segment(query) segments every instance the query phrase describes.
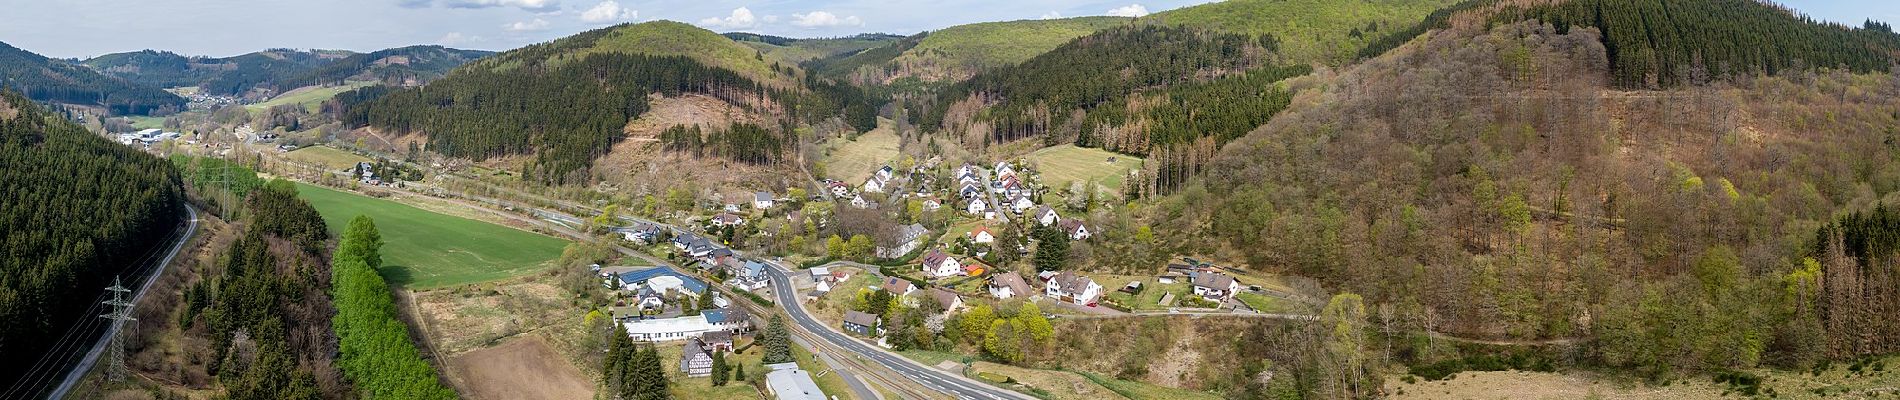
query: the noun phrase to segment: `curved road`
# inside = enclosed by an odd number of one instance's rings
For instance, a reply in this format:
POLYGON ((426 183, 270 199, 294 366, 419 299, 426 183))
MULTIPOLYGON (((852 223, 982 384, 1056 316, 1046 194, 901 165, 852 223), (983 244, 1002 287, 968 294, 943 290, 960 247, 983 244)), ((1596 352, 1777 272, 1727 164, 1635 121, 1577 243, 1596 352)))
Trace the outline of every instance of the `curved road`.
POLYGON ((806 313, 785 267, 774 262, 766 262, 774 268, 766 268, 774 286, 773 291, 779 303, 799 326, 839 347, 847 349, 886 367, 931 389, 956 396, 961 399, 1034 399, 1013 391, 977 382, 963 377, 922 365, 916 362, 871 346, 862 341, 844 335, 806 313))
MULTIPOLYGON (((101 335, 84 357, 63 379, 47 398, 52 399, 61 399, 90 371, 110 342, 111 338, 119 333, 120 324, 112 324, 104 335, 101 335)), ((188 202, 185 205, 189 218, 185 233, 176 241, 159 262, 157 269, 140 284, 129 301, 130 303, 137 304, 172 262, 183 246, 195 236, 199 228, 200 216, 198 210, 188 202)))

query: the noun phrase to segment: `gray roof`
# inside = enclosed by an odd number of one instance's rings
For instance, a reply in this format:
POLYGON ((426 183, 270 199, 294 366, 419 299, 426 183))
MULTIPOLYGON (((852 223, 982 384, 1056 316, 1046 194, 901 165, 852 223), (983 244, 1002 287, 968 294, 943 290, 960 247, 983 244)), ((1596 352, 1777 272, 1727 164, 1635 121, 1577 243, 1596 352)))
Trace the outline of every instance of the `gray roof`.
POLYGON ((728 343, 732 342, 732 336, 729 332, 723 331, 712 331, 701 335, 701 341, 708 344, 721 343, 728 343))
POLYGON ((914 289, 914 285, 909 281, 904 279, 893 277, 887 277, 885 282, 880 288, 889 292, 895 295, 902 295, 914 289))
POLYGON ((1220 290, 1226 290, 1234 284, 1235 280, 1233 277, 1222 274, 1208 272, 1194 274, 1192 281, 1193 286, 1210 288, 1220 290))
POLYGON ((922 262, 924 266, 934 268, 940 266, 945 260, 949 258, 948 254, 944 252, 940 249, 933 249, 923 257, 922 262))
POLYGON ((959 297, 956 293, 939 288, 933 288, 927 291, 927 293, 930 297, 936 301, 946 309, 950 309, 959 297))
POLYGON ((1089 284, 1093 283, 1092 279, 1082 275, 1066 271, 1060 273, 1052 278, 1050 282, 1058 286, 1063 292, 1078 293, 1086 289, 1089 284))
POLYGON ((844 318, 844 322, 862 326, 873 327, 877 326, 879 318, 877 315, 854 311, 848 311, 844 318))
POLYGON ((1018 274, 1011 272, 1003 272, 992 276, 991 286, 1000 287, 1007 287, 1011 289, 1013 295, 1025 295, 1030 294, 1031 290, 1027 283, 1018 274))
POLYGON ((769 201, 774 199, 773 194, 766 192, 754 192, 754 201, 769 201))

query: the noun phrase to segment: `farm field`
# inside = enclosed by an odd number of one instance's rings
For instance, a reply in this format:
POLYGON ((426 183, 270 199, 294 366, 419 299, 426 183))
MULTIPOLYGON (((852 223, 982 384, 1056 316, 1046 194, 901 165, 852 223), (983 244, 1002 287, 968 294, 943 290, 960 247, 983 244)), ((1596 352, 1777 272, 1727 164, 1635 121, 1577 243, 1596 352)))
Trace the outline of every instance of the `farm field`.
POLYGON ((861 135, 854 141, 847 141, 843 139, 833 139, 842 142, 831 149, 825 162, 825 175, 831 178, 841 180, 853 185, 860 185, 880 167, 898 156, 899 139, 890 126, 890 121, 880 118, 878 127, 861 135))
POLYGON ((1119 196, 1128 171, 1142 168, 1143 159, 1099 149, 1078 147, 1073 145, 1060 145, 1037 150, 1027 157, 1036 164, 1043 184, 1054 192, 1066 193, 1072 181, 1096 182, 1113 195, 1119 196))
POLYGON ((268 109, 275 106, 292 104, 301 105, 311 112, 317 112, 322 102, 326 101, 340 93, 372 85, 377 82, 359 81, 336 86, 313 86, 296 89, 279 95, 267 101, 245 106, 249 111, 259 111, 268 109))
POLYGON ((448 360, 452 367, 462 372, 461 377, 469 392, 460 394, 468 398, 485 400, 522 399, 560 399, 593 398, 595 386, 593 382, 563 356, 556 352, 539 335, 527 335, 509 340, 504 344, 465 353, 448 360))
POLYGON ((319 211, 331 231, 338 232, 355 215, 368 215, 374 218, 386 244, 382 249, 385 262, 383 274, 391 283, 415 289, 434 288, 489 281, 531 273, 546 268, 548 262, 561 254, 566 241, 538 234, 483 222, 435 213, 394 202, 305 184, 298 184, 300 194, 319 211))
POLYGON ((283 157, 299 162, 316 165, 332 170, 340 170, 353 167, 359 162, 365 162, 374 161, 369 158, 341 150, 325 146, 308 146, 283 154, 283 157))
POLYGON ((132 115, 123 117, 130 120, 133 128, 141 130, 146 129, 158 129, 163 128, 165 117, 159 117, 136 115, 132 115))

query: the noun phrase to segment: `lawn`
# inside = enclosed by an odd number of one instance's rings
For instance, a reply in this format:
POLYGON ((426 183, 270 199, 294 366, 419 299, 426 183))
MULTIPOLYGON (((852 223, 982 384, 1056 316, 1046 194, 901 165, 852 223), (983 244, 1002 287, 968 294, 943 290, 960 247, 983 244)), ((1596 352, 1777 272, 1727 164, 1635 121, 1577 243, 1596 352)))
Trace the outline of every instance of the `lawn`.
POLYGON ((130 121, 133 128, 138 130, 149 129, 162 129, 165 118, 161 117, 132 115, 123 117, 130 121))
POLYGON ((1027 157, 1036 164, 1042 183, 1054 193, 1066 193, 1072 181, 1097 182, 1112 195, 1119 196, 1128 171, 1142 168, 1143 158, 1119 154, 1099 149, 1077 147, 1073 145, 1060 145, 1037 150, 1027 157), (1111 158, 1115 162, 1108 162, 1111 158))
POLYGON ((899 139, 891 127, 892 122, 880 118, 878 127, 859 136, 856 140, 833 139, 842 143, 834 145, 825 161, 825 176, 841 180, 852 185, 860 185, 878 169, 899 155, 899 139))
POLYGON ((369 158, 345 151, 325 146, 310 146, 283 154, 283 157, 302 163, 317 165, 332 170, 340 170, 353 167, 359 162, 365 162, 374 161, 369 158))
POLYGON ((395 202, 303 184, 298 184, 299 193, 319 211, 333 235, 346 226, 348 220, 358 215, 368 215, 375 219, 385 244, 382 249, 385 264, 382 273, 392 283, 416 289, 426 289, 489 281, 527 274, 548 268, 550 261, 559 256, 567 242, 556 238, 488 223, 431 212, 395 202))
MULTIPOLYGON (((724 386, 712 386, 710 377, 686 377, 678 368, 684 342, 662 342, 655 345, 670 384, 668 389, 676 399, 764 399, 760 392, 745 381, 730 381, 724 386)), ((725 354, 729 368, 745 365, 745 373, 749 377, 755 374, 764 374, 768 372, 761 365, 763 347, 756 346, 743 353, 725 354)), ((734 343, 740 347, 744 344, 734 343)))
POLYGON ((336 86, 315 86, 296 89, 279 95, 267 101, 245 106, 248 110, 259 111, 280 105, 301 105, 311 112, 317 112, 323 102, 328 100, 340 93, 376 84, 372 81, 358 81, 336 86))
POLYGON ((1163 310, 1169 308, 1158 303, 1166 293, 1174 293, 1177 305, 1180 299, 1193 293, 1189 283, 1184 280, 1180 280, 1172 284, 1161 284, 1152 277, 1109 275, 1092 275, 1092 279, 1102 286, 1107 298, 1118 301, 1134 310, 1163 310), (1143 282, 1144 288, 1139 295, 1131 295, 1118 291, 1128 283, 1139 279, 1143 282))
POLYGON ((1291 309, 1281 300, 1256 293, 1244 292, 1235 295, 1236 299, 1244 303, 1249 307, 1259 312, 1268 313, 1277 313, 1289 311, 1291 309))

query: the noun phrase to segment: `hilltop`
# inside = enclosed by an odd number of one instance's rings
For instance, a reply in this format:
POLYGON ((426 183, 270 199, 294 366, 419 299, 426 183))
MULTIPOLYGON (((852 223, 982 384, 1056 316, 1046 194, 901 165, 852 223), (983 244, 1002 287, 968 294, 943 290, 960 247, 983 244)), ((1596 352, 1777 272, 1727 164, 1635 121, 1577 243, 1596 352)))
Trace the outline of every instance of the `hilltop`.
POLYGON ((291 79, 291 82, 306 84, 339 84, 347 80, 366 81, 381 81, 387 84, 402 86, 414 86, 423 84, 443 76, 453 69, 471 61, 494 54, 488 51, 455 49, 432 45, 421 45, 387 49, 365 54, 354 54, 331 62, 291 79))
POLYGON ((1118 17, 1081 17, 1063 19, 990 22, 960 25, 922 34, 921 38, 901 40, 884 47, 867 50, 853 60, 833 63, 847 67, 835 70, 836 75, 863 71, 878 74, 877 83, 886 83, 901 78, 912 77, 925 81, 959 81, 984 70, 1016 64, 1053 49, 1071 40, 1104 29, 1127 23, 1131 19, 1118 17))
POLYGON ((185 106, 186 100, 156 87, 100 74, 85 67, 53 59, 0 42, 0 86, 9 87, 36 101, 106 108, 111 114, 140 114, 181 111, 185 106))
MULTIPOLYGON (((501 53, 471 64, 465 69, 500 72, 526 65, 540 65, 557 66, 566 61, 583 58, 591 54, 620 54, 656 56, 679 56, 691 58, 705 65, 734 71, 747 78, 784 87, 795 86, 790 74, 774 70, 774 63, 766 60, 759 51, 714 32, 685 23, 663 20, 650 22, 622 24, 584 32, 570 36, 501 53)), ((796 67, 792 65, 779 65, 780 69, 796 67)))
POLYGON ((1313 62, 1336 66, 1352 61, 1362 47, 1379 38, 1415 24, 1433 11, 1453 4, 1457 0, 1380 0, 1358 1, 1310 0, 1228 0, 1219 2, 1165 11, 1142 17, 1143 21, 1259 36, 1270 35, 1280 40, 1279 52, 1285 61, 1299 63, 1313 62))
POLYGON ((323 65, 357 54, 352 52, 337 50, 314 50, 270 49, 262 51, 221 58, 196 56, 185 56, 170 52, 151 50, 109 54, 81 61, 83 65, 105 74, 131 81, 158 87, 197 86, 205 94, 243 96, 256 91, 263 97, 307 85, 295 79, 323 65))
POLYGON ((862 34, 838 38, 823 38, 801 39, 737 32, 722 35, 761 52, 768 58, 788 64, 797 64, 816 59, 854 54, 867 49, 883 46, 903 38, 902 36, 883 34, 862 34))

